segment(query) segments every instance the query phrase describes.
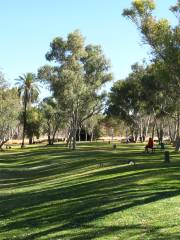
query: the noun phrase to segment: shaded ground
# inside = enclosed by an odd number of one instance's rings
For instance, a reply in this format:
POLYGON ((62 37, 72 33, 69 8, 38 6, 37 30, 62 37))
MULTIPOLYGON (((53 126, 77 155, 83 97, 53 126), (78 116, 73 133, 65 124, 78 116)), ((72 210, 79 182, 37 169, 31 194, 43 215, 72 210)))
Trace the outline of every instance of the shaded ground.
POLYGON ((169 147, 171 159, 171 164, 166 164, 163 162, 164 158, 164 153, 159 150, 153 154, 143 154, 143 145, 133 144, 124 144, 118 145, 117 150, 113 150, 111 144, 105 143, 91 143, 87 144, 81 144, 75 152, 67 150, 63 145, 57 145, 50 147, 40 146, 30 147, 23 150, 17 149, 12 149, 4 153, 0 153, 0 240, 6 240, 17 239, 21 240, 46 239, 84 240, 89 239, 143 239, 180 239, 180 222, 179 218, 180 214, 180 186, 179 181, 180 157, 179 153, 176 153, 169 147), (128 165, 128 160, 132 160, 136 162, 135 166, 128 165))

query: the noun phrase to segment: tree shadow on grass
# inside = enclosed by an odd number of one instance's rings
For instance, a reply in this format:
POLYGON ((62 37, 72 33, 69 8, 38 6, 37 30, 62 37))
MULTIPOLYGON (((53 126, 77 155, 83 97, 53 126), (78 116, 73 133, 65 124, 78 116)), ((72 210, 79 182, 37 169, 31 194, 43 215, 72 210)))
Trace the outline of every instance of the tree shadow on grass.
MULTIPOLYGON (((112 234, 129 228, 133 231, 137 230, 144 231, 141 226, 133 225, 114 227, 116 226, 98 228, 96 226, 89 228, 93 221, 104 218, 114 213, 121 212, 161 200, 176 196, 180 193, 178 186, 171 183, 167 184, 160 184, 155 180, 149 184, 147 183, 139 185, 138 181, 145 180, 146 178, 158 176, 158 170, 163 174, 163 180, 167 181, 177 174, 178 165, 174 164, 167 167, 161 163, 156 157, 150 160, 148 156, 143 160, 143 155, 128 153, 119 155, 109 152, 101 152, 97 151, 91 152, 81 151, 76 153, 68 152, 64 152, 63 159, 52 159, 45 168, 37 170, 33 170, 26 166, 27 170, 25 173, 18 171, 18 167, 9 172, 9 177, 17 177, 17 181, 12 180, 5 183, 12 187, 11 183, 15 183, 21 187, 28 187, 28 182, 35 185, 42 184, 42 189, 32 189, 26 192, 13 192, 9 194, 1 195, 0 208, 0 217, 7 223, 4 225, 0 225, 0 235, 19 230, 22 232, 27 228, 29 229, 29 236, 18 236, 18 239, 32 239, 45 238, 49 234, 55 234, 63 239, 79 240, 84 239, 91 239, 112 234), (57 181, 47 188, 43 185, 49 180, 48 177, 61 180, 65 174, 66 176, 78 171, 83 172, 87 168, 94 167, 97 162, 96 158, 98 155, 98 161, 103 161, 109 164, 108 167, 115 164, 121 159, 127 158, 140 159, 140 165, 133 167, 123 165, 125 162, 112 168, 98 168, 97 171, 89 172, 86 176, 82 175, 78 176, 77 179, 70 179, 61 183, 57 181), (88 233, 79 230, 85 228, 88 233), (59 161, 59 166, 53 165, 59 161)), ((30 154, 21 158, 26 162, 30 154)), ((167 239, 176 239, 176 235, 170 237, 167 239)), ((156 234, 151 231, 152 239, 156 234)))
MULTIPOLYGON (((18 166, 12 169, 6 168, 0 170, 0 184, 2 189, 7 187, 12 188, 30 187, 37 183, 41 184, 41 182, 47 182, 57 177, 61 177, 68 176, 75 173, 84 173, 80 178, 87 178, 85 170, 93 171, 88 173, 88 177, 101 176, 107 176, 111 174, 117 174, 134 171, 140 170, 147 171, 152 171, 150 173, 156 174, 159 169, 167 168, 167 166, 160 162, 155 159, 144 159, 144 156, 137 153, 132 155, 127 153, 119 155, 120 154, 113 154, 104 152, 102 153, 97 152, 91 153, 87 152, 75 153, 74 155, 66 152, 63 156, 63 160, 61 157, 54 158, 51 155, 51 160, 41 160, 34 163, 31 163, 30 166, 25 163, 25 167, 22 169, 18 166), (125 164, 127 165, 128 160, 132 160, 137 161, 138 165, 134 166, 122 166, 125 164), (106 166, 102 168, 99 168, 98 165, 101 161, 106 166), (96 158, 92 159, 94 155, 96 158), (109 169, 108 167, 114 167, 109 169), (37 164, 39 166, 36 168, 37 164)), ((170 164, 167 171, 171 171, 171 168, 175 168, 177 164, 170 164)), ((23 160, 26 162, 29 155, 23 160)))
MULTIPOLYGON (((8 224, 5 226, 0 228, 0 232, 6 232, 19 229, 25 229, 26 227, 33 228, 38 227, 40 228, 45 226, 50 228, 49 229, 38 233, 33 233, 30 235, 30 239, 37 239, 40 237, 56 232, 67 230, 72 230, 81 227, 85 224, 88 224, 95 220, 99 219, 114 213, 124 211, 128 209, 171 197, 176 196, 180 193, 179 190, 164 189, 163 191, 158 191, 149 193, 149 191, 138 189, 135 191, 127 190, 130 185, 126 183, 117 185, 118 179, 112 179, 110 180, 98 181, 94 183, 86 183, 62 189, 57 189, 33 193, 29 193, 17 194, 12 198, 7 197, 4 199, 9 207, 0 212, 2 217, 8 218, 14 216, 16 221, 8 224), (59 223, 61 227, 54 228, 53 225, 57 225, 59 223), (114 182, 116 186, 112 187, 114 182), (64 205, 59 203, 64 202, 64 205), (55 201, 61 201, 58 203, 55 201)), ((76 239, 75 236, 71 239, 76 239)))
MULTIPOLYGON (((88 225, 93 221, 104 217, 114 213, 120 212, 134 207, 146 204, 178 195, 180 191, 169 191, 163 192, 159 192, 153 195, 147 193, 147 198, 143 200, 141 199, 138 200, 138 193, 134 194, 132 202, 130 203, 125 203, 125 202, 130 200, 125 197, 124 199, 124 205, 109 208, 107 207, 101 208, 102 206, 112 202, 112 199, 107 198, 105 199, 96 197, 90 198, 87 195, 87 198, 83 198, 83 205, 78 199, 75 201, 68 201, 67 206, 60 210, 56 205, 56 210, 54 209, 50 211, 41 207, 40 208, 44 213, 44 214, 33 216, 28 216, 24 219, 18 220, 15 222, 9 224, 4 228, 0 228, 1 232, 6 231, 11 231, 14 229, 24 229, 27 227, 33 228, 38 227, 40 228, 45 226, 50 228, 49 229, 40 231, 37 233, 31 233, 29 239, 37 239, 44 236, 44 237, 49 234, 56 233, 61 235, 61 231, 68 231, 75 232, 67 239, 83 239, 83 236, 85 237, 84 233, 79 233, 77 237, 76 234, 77 228, 83 228, 88 225), (60 227, 53 227, 53 225, 57 225, 59 223, 60 227), (66 223, 61 225, 61 221, 66 223)), ((92 239, 101 235, 106 234, 106 230, 102 230, 101 233, 95 228, 88 234, 89 238, 84 238, 85 239, 92 239)), ((113 227, 107 231, 109 234, 113 234, 114 230, 113 227)), ((117 202, 113 201, 113 204, 118 204, 121 200, 116 199, 117 202)), ((125 229, 129 228, 126 225, 124 228, 125 229)), ((27 239, 25 238, 18 238, 21 239, 27 239)))
MULTIPOLYGON (((122 237, 118 239, 131 239, 131 237, 134 239, 146 239, 150 234, 152 240, 157 240, 157 239, 161 240, 168 239, 178 240, 179 238, 179 234, 177 233, 170 234, 166 233, 160 233, 161 227, 157 227, 151 226, 146 227, 142 225, 134 224, 122 226, 108 226, 98 227, 94 225, 91 224, 87 226, 85 224, 84 228, 88 230, 85 233, 77 234, 77 236, 73 236, 73 234, 66 234, 58 236, 60 237, 64 237, 65 239, 74 240, 85 240, 83 239, 89 240, 105 236, 109 236, 109 239, 114 236, 118 237, 116 236, 122 237), (140 236, 140 232, 142 236, 141 238, 140 236), (128 231, 128 235, 126 234, 128 231)), ((56 238, 51 238, 54 239, 56 238)))

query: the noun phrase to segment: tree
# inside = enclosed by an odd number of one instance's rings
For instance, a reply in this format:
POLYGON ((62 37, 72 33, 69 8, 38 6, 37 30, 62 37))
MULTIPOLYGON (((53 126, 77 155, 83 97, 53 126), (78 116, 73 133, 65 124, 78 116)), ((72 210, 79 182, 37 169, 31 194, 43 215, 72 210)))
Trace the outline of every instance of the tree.
POLYGON ((136 138, 139 131, 139 129, 141 133, 140 134, 142 138, 142 126, 141 121, 143 117, 144 113, 144 102, 142 97, 142 93, 143 89, 142 88, 141 79, 144 75, 145 71, 144 67, 136 63, 136 64, 132 65, 132 73, 130 73, 128 77, 124 80, 117 81, 113 86, 109 95, 108 106, 107 111, 106 111, 109 116, 114 116, 118 117, 125 122, 126 125, 130 127, 131 136, 132 135, 136 134, 136 138))
POLYGON ((167 107, 167 98, 165 98, 165 92, 163 82, 159 79, 153 64, 145 67, 137 64, 132 65, 132 71, 126 79, 116 82, 112 88, 109 97, 108 107, 107 111, 108 115, 118 117, 125 122, 125 123, 130 129, 130 134, 135 137, 136 141, 139 134, 140 139, 146 136, 151 122, 152 120, 152 138, 154 135, 155 126, 159 137, 160 138, 159 132, 162 132, 162 128, 161 125, 159 130, 158 127, 158 120, 166 115, 165 110, 167 107))
POLYGON ((63 128, 66 122, 65 117, 62 111, 60 111, 60 109, 56 100, 52 97, 49 97, 44 99, 40 105, 40 110, 42 114, 43 120, 43 132, 48 135, 48 144, 51 145, 54 143, 56 133, 61 127, 63 128))
POLYGON ((31 108, 27 108, 27 113, 26 118, 27 116, 26 123, 26 127, 25 131, 26 135, 29 139, 29 144, 32 144, 33 142, 33 137, 39 138, 42 124, 43 118, 42 120, 42 115, 40 111, 37 107, 29 107, 31 108))
MULTIPOLYGON (((148 44, 152 48, 152 53, 156 60, 158 59, 164 62, 169 67, 169 71, 172 79, 180 88, 180 78, 179 80, 180 72, 180 64, 179 60, 180 56, 179 48, 180 30, 179 26, 172 27, 169 23, 167 19, 162 19, 158 20, 151 14, 155 8, 155 4, 153 0, 133 0, 131 9, 126 9, 123 11, 123 15, 133 21, 142 34, 143 42, 148 44)), ((177 4, 176 9, 180 6, 177 4)))
POLYGON ((27 121, 27 107, 29 106, 37 100, 39 94, 39 90, 38 87, 35 82, 36 80, 35 75, 31 73, 28 73, 18 77, 17 82, 19 94, 21 96, 23 108, 23 127, 22 142, 21 146, 23 149, 24 145, 24 142, 26 129, 27 121))
POLYGON ((59 65, 53 66, 45 66, 39 69, 39 78, 45 79, 50 82, 51 89, 55 98, 57 99, 59 105, 64 112, 66 112, 66 116, 68 116, 69 130, 68 143, 70 148, 75 149, 76 145, 76 139, 77 131, 84 121, 95 114, 99 113, 102 109, 103 103, 102 105, 103 95, 99 94, 99 92, 103 84, 112 79, 112 77, 109 71, 110 66, 104 55, 103 55, 101 47, 92 45, 84 46, 84 39, 79 31, 75 31, 67 36, 67 41, 59 37, 55 38, 50 45, 50 51, 46 55, 46 59, 50 61, 54 61, 59 65))
MULTIPOLYGON (((168 106, 169 109, 174 109, 174 115, 171 111, 169 114, 170 115, 177 120, 177 138, 180 133, 180 77, 180 52, 179 48, 180 42, 180 29, 179 24, 176 26, 171 26, 167 19, 163 19, 157 20, 153 15, 153 11, 155 8, 155 4, 153 0, 133 0, 131 8, 123 10, 123 16, 127 17, 133 22, 134 22, 138 29, 141 33, 143 42, 147 44, 151 47, 152 51, 153 60, 158 70, 156 73, 159 72, 159 78, 165 85, 164 91, 167 93, 163 96, 167 97, 171 106, 168 106)), ((171 11, 176 15, 179 21, 180 3, 179 0, 176 5, 171 7, 171 11)))
POLYGON ((8 89, 7 84, 2 73, 0 72, 0 119, 0 149, 2 150, 3 145, 10 139, 13 137, 16 131, 17 126, 18 122, 18 116, 20 108, 19 101, 19 99, 17 89, 13 88, 14 89, 8 89))
POLYGON ((176 4, 175 5, 170 7, 170 9, 175 15, 179 21, 180 23, 180 0, 178 0, 176 4))
POLYGON ((89 134, 90 138, 91 143, 95 138, 99 137, 100 133, 100 125, 99 125, 101 118, 102 120, 102 115, 98 114, 96 114, 84 121, 83 126, 83 128, 85 132, 85 139, 87 142, 87 137, 89 134))

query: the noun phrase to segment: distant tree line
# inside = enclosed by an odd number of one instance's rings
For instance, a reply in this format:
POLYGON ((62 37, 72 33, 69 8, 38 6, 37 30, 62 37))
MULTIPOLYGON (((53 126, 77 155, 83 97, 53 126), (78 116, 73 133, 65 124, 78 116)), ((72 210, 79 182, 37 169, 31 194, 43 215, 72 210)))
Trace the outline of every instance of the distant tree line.
POLYGON ((71 149, 75 149, 77 140, 92 140, 102 134, 103 125, 111 131, 111 135, 117 134, 126 135, 130 134, 135 140, 142 139, 147 136, 153 137, 156 135, 161 143, 165 134, 173 142, 180 137, 180 33, 180 1, 170 8, 177 18, 178 22, 177 26, 171 26, 167 19, 162 19, 158 20, 152 13, 155 8, 155 4, 153 0, 133 0, 130 8, 124 9, 122 15, 134 23, 141 34, 143 43, 148 44, 151 48, 151 62, 140 64, 136 63, 132 65, 131 72, 127 78, 114 83, 108 96, 103 90, 103 86, 113 78, 110 69, 110 63, 104 55, 101 46, 92 44, 86 45, 82 34, 77 30, 68 34, 66 39, 59 37, 54 38, 50 44, 50 50, 45 54, 46 59, 51 64, 43 66, 38 69, 37 74, 27 73, 17 78, 15 87, 11 88, 8 85, 2 72, 0 72, 0 149, 2 149, 3 145, 20 133, 22 140, 21 146, 24 147, 26 137, 30 144, 34 142, 34 138, 38 139, 41 135, 46 135, 49 145, 54 143, 57 133, 61 131, 66 138, 67 146, 71 149), (49 86, 52 96, 46 98, 39 102, 39 82, 49 86))

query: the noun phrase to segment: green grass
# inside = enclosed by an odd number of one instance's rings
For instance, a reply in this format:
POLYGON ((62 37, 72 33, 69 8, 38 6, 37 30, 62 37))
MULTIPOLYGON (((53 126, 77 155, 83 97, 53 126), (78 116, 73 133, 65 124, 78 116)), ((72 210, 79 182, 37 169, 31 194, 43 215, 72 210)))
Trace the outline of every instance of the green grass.
POLYGON ((167 164, 163 162, 164 158, 163 153, 159 149, 156 153, 150 154, 143 153, 143 145, 139 144, 119 144, 117 150, 112 150, 112 145, 105 143, 89 143, 78 145, 77 151, 70 151, 66 149, 64 145, 56 145, 51 147, 39 146, 28 147, 23 150, 17 148, 8 150, 7 152, 0 153, 0 240, 11 240, 15 239, 22 240, 28 239, 49 240, 59 239, 68 240, 86 240, 90 239, 113 240, 155 240, 160 239, 171 240, 180 239, 180 199, 179 195, 180 191, 179 177, 180 163, 180 154, 175 152, 169 147, 171 159, 171 163, 167 164), (134 166, 128 165, 128 160, 134 160, 137 164, 134 166), (103 167, 100 167, 100 163, 103 163, 103 167))

